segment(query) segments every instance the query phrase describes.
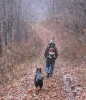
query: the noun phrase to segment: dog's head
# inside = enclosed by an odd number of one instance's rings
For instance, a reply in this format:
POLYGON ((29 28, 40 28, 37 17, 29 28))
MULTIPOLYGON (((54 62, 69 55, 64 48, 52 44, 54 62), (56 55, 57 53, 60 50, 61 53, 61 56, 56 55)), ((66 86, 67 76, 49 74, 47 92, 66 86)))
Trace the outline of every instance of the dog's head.
POLYGON ((41 73, 42 72, 41 68, 37 68, 36 71, 36 73, 39 72, 41 73))

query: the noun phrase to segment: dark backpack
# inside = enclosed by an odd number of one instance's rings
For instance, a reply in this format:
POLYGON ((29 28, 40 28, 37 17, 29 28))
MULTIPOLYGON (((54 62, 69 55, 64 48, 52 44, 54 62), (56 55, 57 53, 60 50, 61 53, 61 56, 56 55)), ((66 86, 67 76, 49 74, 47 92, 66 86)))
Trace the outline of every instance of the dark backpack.
POLYGON ((55 58, 55 44, 54 43, 50 43, 48 49, 48 57, 51 58, 55 58))

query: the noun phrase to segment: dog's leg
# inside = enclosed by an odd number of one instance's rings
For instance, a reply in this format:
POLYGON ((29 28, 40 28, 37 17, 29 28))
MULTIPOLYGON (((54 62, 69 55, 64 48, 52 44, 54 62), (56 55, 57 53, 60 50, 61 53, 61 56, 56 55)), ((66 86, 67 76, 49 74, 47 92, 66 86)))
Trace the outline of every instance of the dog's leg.
POLYGON ((36 89, 36 93, 39 94, 39 92, 41 89, 39 85, 36 89))

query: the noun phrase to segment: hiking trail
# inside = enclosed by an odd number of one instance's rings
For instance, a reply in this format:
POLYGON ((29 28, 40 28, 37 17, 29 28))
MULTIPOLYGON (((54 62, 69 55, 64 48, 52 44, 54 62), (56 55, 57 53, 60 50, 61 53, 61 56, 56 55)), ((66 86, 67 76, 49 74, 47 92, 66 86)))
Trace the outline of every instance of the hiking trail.
MULTIPOLYGON (((34 61, 32 65, 29 69, 28 67, 27 74, 23 77, 21 77, 18 81, 14 83, 14 86, 9 86, 9 87, 6 92, 6 95, 1 97, 0 100, 82 100, 86 100, 86 99, 83 99, 82 94, 81 94, 83 91, 81 87, 77 85, 77 78, 75 76, 71 75, 69 71, 66 68, 66 63, 62 62, 61 53, 61 42, 62 36, 55 33, 50 30, 49 30, 44 27, 40 26, 36 26, 35 28, 37 36, 40 38, 43 44, 42 51, 41 50, 40 55, 36 61, 35 63, 34 61), (53 38, 51 37, 55 37, 55 42, 57 47, 58 53, 59 54, 55 64, 55 68, 54 75, 52 78, 48 78, 47 80, 45 70, 45 65, 44 52, 47 45, 50 41, 53 38), (37 67, 41 67, 42 68, 42 72, 44 76, 44 84, 42 89, 39 94, 36 94, 36 92, 34 84, 34 79, 35 71, 37 67)), ((22 65, 22 66, 26 66, 26 63, 22 65)), ((3 95, 3 90, 2 93, 3 95)))

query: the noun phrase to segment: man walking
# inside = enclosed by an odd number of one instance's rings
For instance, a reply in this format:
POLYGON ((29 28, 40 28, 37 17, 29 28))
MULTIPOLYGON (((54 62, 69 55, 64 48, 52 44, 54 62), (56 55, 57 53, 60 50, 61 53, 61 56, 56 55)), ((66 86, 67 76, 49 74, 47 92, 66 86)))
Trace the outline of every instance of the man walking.
POLYGON ((55 45, 55 41, 54 36, 53 38, 47 46, 44 54, 46 59, 46 68, 47 78, 52 77, 54 71, 54 67, 55 61, 58 56, 58 54, 57 49, 55 45))

